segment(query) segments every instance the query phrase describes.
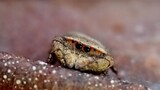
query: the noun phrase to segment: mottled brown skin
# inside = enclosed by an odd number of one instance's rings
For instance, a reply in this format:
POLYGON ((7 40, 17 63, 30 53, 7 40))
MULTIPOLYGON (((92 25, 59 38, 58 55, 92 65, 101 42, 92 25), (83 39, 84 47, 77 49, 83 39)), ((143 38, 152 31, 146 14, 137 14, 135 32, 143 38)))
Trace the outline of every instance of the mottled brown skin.
POLYGON ((105 49, 103 45, 99 42, 85 35, 78 33, 70 33, 68 34, 63 36, 57 37, 52 41, 52 45, 49 57, 49 62, 54 62, 52 61, 53 59, 51 58, 56 58, 52 56, 56 56, 57 60, 64 66, 68 67, 69 68, 73 68, 81 71, 90 72, 97 74, 103 73, 107 71, 110 67, 111 69, 111 70, 117 74, 117 72, 114 68, 113 65, 114 63, 112 59, 113 59, 111 55, 108 50, 105 49))

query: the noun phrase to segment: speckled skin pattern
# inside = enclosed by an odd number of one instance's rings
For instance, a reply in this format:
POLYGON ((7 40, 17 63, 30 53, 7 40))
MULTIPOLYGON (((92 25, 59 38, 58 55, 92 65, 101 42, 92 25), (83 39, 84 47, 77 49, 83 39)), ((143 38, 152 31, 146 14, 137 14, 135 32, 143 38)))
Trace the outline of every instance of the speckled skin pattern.
POLYGON ((80 33, 74 32, 73 33, 65 34, 67 35, 57 37, 52 41, 52 45, 49 57, 49 62, 54 62, 52 61, 53 59, 51 58, 55 58, 52 55, 56 56, 58 61, 64 66, 68 66, 66 67, 77 69, 81 71, 87 71, 96 73, 100 73, 106 71, 112 66, 113 66, 114 63, 112 59, 113 59, 111 55, 108 50, 106 50, 102 44, 96 40, 90 37, 80 33))
POLYGON ((148 90, 147 88, 140 84, 133 83, 124 81, 123 80, 109 79, 111 78, 105 76, 82 73, 72 69, 67 69, 60 66, 57 67, 53 65, 50 65, 44 62, 39 60, 35 61, 11 54, 6 53, 4 52, 0 52, 0 90, 148 90))

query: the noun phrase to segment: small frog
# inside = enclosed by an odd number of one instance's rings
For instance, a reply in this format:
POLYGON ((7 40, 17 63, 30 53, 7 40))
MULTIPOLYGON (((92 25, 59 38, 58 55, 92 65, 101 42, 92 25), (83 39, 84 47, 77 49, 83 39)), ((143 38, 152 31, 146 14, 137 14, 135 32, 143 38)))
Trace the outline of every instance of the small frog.
POLYGON ((104 72, 110 69, 116 74, 117 74, 117 72, 114 67, 114 62, 112 57, 109 51, 98 41, 88 36, 81 33, 74 32, 61 36, 57 37, 56 36, 52 42, 52 44, 50 52, 48 59, 48 62, 51 63, 55 62, 56 59, 58 60, 62 66, 63 66, 86 72, 90 72, 92 73, 99 74, 104 72), (56 58, 55 60, 55 56, 56 58))

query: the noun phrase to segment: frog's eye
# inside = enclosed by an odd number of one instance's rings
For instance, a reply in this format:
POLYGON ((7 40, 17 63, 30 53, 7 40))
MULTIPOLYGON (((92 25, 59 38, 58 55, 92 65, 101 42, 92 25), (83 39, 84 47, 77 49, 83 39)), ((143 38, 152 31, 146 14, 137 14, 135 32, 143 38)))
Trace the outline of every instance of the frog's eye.
POLYGON ((77 49, 82 49, 82 44, 78 43, 76 43, 75 46, 77 49))
POLYGON ((73 43, 75 43, 75 41, 73 40, 70 41, 73 43))
POLYGON ((91 48, 87 46, 86 46, 82 49, 86 52, 90 52, 91 48))

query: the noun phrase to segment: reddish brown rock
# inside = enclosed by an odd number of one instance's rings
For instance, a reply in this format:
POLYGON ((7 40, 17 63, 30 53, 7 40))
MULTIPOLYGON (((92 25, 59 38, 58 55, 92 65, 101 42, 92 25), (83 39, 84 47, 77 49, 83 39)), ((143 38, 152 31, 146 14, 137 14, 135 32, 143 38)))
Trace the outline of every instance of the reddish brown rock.
POLYGON ((33 61, 29 59, 25 59, 25 58, 13 55, 3 52, 1 52, 0 55, 0 90, 20 90, 24 89, 25 90, 34 89, 38 89, 43 90, 41 89, 54 90, 89 90, 87 89, 95 90, 99 89, 100 90, 147 90, 147 87, 142 86, 144 85, 128 82, 123 80, 119 80, 111 78, 108 76, 95 75, 84 73, 77 71, 69 69, 64 68, 59 66, 60 67, 56 67, 52 65, 50 65, 42 61, 33 61))

